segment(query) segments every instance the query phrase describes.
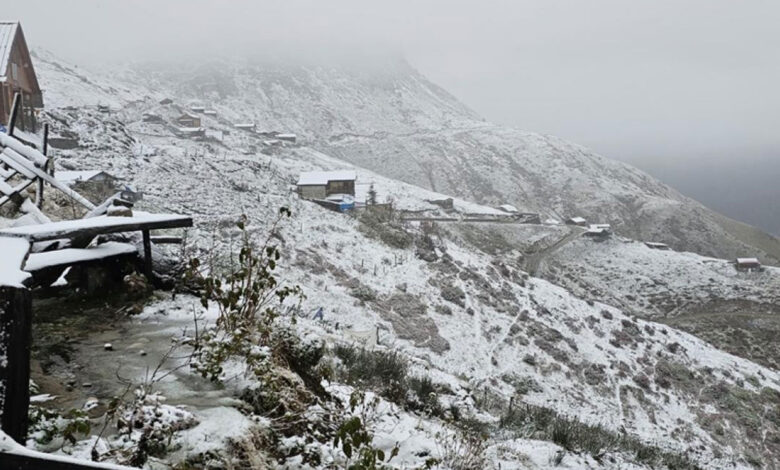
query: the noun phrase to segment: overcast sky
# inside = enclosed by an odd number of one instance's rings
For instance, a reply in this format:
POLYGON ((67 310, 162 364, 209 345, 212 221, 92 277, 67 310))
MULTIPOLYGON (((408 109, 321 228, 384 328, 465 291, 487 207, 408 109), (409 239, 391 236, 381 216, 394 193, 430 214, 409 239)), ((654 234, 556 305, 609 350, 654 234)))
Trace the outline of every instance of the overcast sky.
POLYGON ((780 0, 516 0, 512 1, 462 0, 397 0, 381 2, 366 0, 132 0, 85 0, 57 1, 26 0, 4 4, 2 16, 21 20, 30 42, 78 63, 160 57, 170 54, 196 56, 272 49, 315 52, 356 49, 402 54, 423 72, 491 121, 565 137, 614 158, 653 165, 740 159, 780 154, 780 0))

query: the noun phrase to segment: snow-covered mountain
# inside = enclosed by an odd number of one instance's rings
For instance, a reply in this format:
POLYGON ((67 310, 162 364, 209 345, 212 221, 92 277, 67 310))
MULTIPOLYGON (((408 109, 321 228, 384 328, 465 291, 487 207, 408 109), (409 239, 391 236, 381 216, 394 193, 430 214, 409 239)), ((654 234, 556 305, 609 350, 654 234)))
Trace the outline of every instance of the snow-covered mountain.
POLYGON ((239 61, 205 62, 196 66, 145 65, 122 74, 123 83, 151 83, 150 88, 161 94, 209 104, 231 121, 253 119, 262 130, 283 129, 298 133, 306 143, 335 157, 409 183, 491 205, 509 203, 524 209, 559 218, 583 216, 594 222, 611 223, 621 234, 632 238, 667 242, 675 248, 723 258, 758 256, 771 264, 780 261, 780 240, 749 226, 723 217, 632 166, 604 158, 585 148, 551 136, 541 135, 487 123, 455 98, 425 78, 404 61, 369 58, 357 64, 336 62, 295 66, 272 61, 239 61))
MULTIPOLYGON (((299 171, 355 165, 361 182, 372 182, 381 199, 391 196, 397 208, 438 214, 440 207, 427 201, 454 196, 455 214, 497 212, 488 205, 507 202, 557 218, 580 214, 616 226, 618 233, 727 256, 760 249, 746 244, 745 227, 728 229, 720 217, 633 168, 603 158, 558 139, 489 125, 401 61, 363 67, 288 67, 230 62, 173 71, 154 67, 88 74, 42 53, 36 62, 55 135, 77 135, 79 148, 55 152, 59 169, 104 169, 145 192, 140 208, 194 214, 197 226, 187 235, 195 250, 230 249, 236 217, 245 212, 260 228, 281 205, 289 206, 297 216, 280 230, 285 279, 300 285, 307 294, 304 310, 327 306, 325 322, 300 319, 300 329, 331 344, 379 331, 381 347, 404 353, 417 371, 444 385, 438 399, 494 424, 511 404, 535 404, 690 459, 703 468, 776 468, 780 463, 780 375, 775 368, 721 351, 704 340, 662 324, 637 318, 666 312, 656 301, 683 303, 714 279, 727 299, 748 292, 758 302, 776 302, 779 271, 771 269, 754 278, 738 278, 724 262, 692 254, 655 252, 627 239, 600 243, 578 239, 576 230, 560 226, 485 224, 375 226, 373 221, 332 212, 298 198, 289 190, 299 171), (217 116, 203 116, 203 125, 220 137, 195 140, 177 136, 170 121, 195 101, 217 110, 217 116), (297 132, 303 144, 260 154, 261 138, 234 128, 232 123, 254 121, 260 129, 297 132), (664 279, 671 285, 665 289, 651 283, 664 279), (163 120, 143 120, 148 112, 163 120), (550 248, 548 258, 533 258, 550 248), (613 257, 627 259, 612 267, 613 257), (668 278, 671 265, 679 270, 668 278)), ((440 418, 415 415, 390 405, 375 429, 378 443, 400 443, 399 465, 420 466, 428 455, 440 455, 435 436, 444 426, 440 418)), ((537 434, 502 430, 491 435, 487 451, 493 468, 548 468, 565 446, 537 434)), ((170 329, 172 322, 191 318, 196 299, 183 296, 156 300, 123 328, 170 329)), ((636 450, 622 449, 595 456, 576 452, 561 453, 560 468, 650 468, 636 450)), ((193 378, 177 372, 166 387, 197 387, 193 378)), ((73 371, 102 386, 89 364, 73 371)), ((191 442, 177 441, 183 454, 199 451, 191 442)), ((768 256, 777 240, 767 238, 762 256, 768 256)), ((214 411, 194 410, 204 424, 214 411)))

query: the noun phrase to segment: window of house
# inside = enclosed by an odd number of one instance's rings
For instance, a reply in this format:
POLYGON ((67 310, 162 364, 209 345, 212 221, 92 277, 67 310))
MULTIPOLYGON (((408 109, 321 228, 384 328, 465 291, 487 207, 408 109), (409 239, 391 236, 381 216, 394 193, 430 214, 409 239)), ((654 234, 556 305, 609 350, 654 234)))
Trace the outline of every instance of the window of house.
POLYGON ((18 80, 18 67, 16 63, 11 63, 11 67, 12 77, 13 80, 18 80))

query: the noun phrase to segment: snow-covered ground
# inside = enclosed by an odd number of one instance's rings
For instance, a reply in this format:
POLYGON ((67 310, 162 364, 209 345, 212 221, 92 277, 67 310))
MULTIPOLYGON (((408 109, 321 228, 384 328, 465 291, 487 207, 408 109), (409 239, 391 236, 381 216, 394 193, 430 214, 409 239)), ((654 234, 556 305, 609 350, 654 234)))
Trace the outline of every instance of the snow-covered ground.
MULTIPOLYGON (((184 78, 178 85, 160 82, 157 91, 136 89, 106 77, 82 80, 80 73, 48 59, 40 69, 54 134, 77 134, 80 148, 56 151, 58 170, 104 170, 144 192, 139 210, 193 214, 197 225, 186 234, 190 253, 225 252, 235 245, 234 222, 241 213, 249 216, 253 233, 263 233, 281 205, 290 208, 295 216, 280 228, 282 279, 301 286, 306 295, 302 310, 326 309, 323 321, 299 318, 299 331, 334 344, 379 334, 379 347, 401 352, 411 360, 414 368, 453 390, 441 400, 457 403, 490 421, 496 419, 496 410, 479 406, 486 396, 494 397, 497 409, 506 409, 511 401, 547 407, 580 421, 637 437, 640 441, 692 457, 704 468, 749 468, 746 455, 772 465, 778 465, 780 428, 773 399, 780 390, 779 373, 719 350, 692 335, 628 315, 619 308, 632 292, 654 293, 664 287, 651 281, 662 278, 672 287, 697 295, 709 284, 737 295, 745 289, 769 301, 777 290, 754 289, 755 279, 745 280, 723 261, 690 254, 650 250, 636 242, 614 240, 601 244, 577 239, 551 255, 571 263, 562 267, 547 259, 544 269, 567 269, 561 276, 583 276, 583 284, 560 281, 565 287, 526 274, 518 253, 482 251, 465 237, 410 223, 404 227, 413 243, 400 249, 371 236, 360 217, 328 211, 295 195, 293 185, 301 171, 353 169, 358 173, 358 201, 373 183, 381 202, 390 199, 398 209, 437 212, 440 208, 428 201, 449 198, 458 181, 435 186, 441 193, 396 180, 355 165, 358 159, 341 160, 306 145, 307 125, 318 126, 314 121, 273 120, 273 108, 297 102, 291 98, 258 111, 255 100, 232 94, 223 101, 208 93, 218 116, 202 116, 204 126, 223 138, 199 140, 178 137, 170 122, 194 99, 184 78), (252 120, 273 129, 296 131, 305 144, 263 151, 262 137, 234 128, 232 123, 252 120), (610 273, 613 258, 618 258, 613 276, 593 276, 593 264, 610 273), (424 257, 417 256, 427 237, 435 247, 424 257), (164 122, 144 122, 144 113, 156 113, 164 122), (86 104, 109 104, 110 112, 92 107, 86 104), (161 97, 174 99, 171 105, 158 104, 161 97), (593 247, 615 251, 593 255, 593 247), (369 299, 355 293, 370 290, 369 299)), ((401 441, 400 465, 420 465, 425 455, 441 455, 443 422, 402 411, 383 401, 374 442, 387 450, 401 441)), ((590 179, 595 157, 551 138, 524 135, 517 172, 533 164, 534 148, 554 148, 554 158, 544 163, 555 185, 576 192, 590 179), (564 176, 577 167, 582 181, 564 176)), ((547 468, 562 448, 550 442, 493 435, 487 452, 494 468, 547 468)), ((408 123, 398 116, 393 141, 400 143, 405 126, 431 127, 443 121, 474 120, 441 93, 420 104, 412 93, 423 79, 415 74, 387 85, 421 110, 408 123)), ((197 409, 198 426, 181 433, 183 452, 198 452, 203 436, 220 434, 235 422, 234 430, 246 431, 251 424, 220 407, 197 409)), ((162 331, 190 318, 198 303, 188 296, 153 301, 140 316, 126 320, 129 331, 154 321, 162 331)), ((631 456, 620 455, 598 462, 589 456, 563 452, 560 468, 636 468, 631 456)), ((519 228, 517 247, 552 246, 565 227, 519 228)), ((344 127, 332 150, 355 138, 350 132, 381 127, 375 112, 347 124, 328 122, 319 108, 315 122, 344 127)), ((596 187, 614 197, 635 193, 645 175, 632 172, 616 195, 615 188, 596 187)), ((337 77, 313 73, 323 93, 338 101, 341 89, 337 77)), ((497 209, 454 197, 457 213, 502 214, 497 209)), ((404 159, 366 165, 390 176, 406 171, 404 159)), ((667 188, 647 182, 665 208, 672 195, 667 188)), ((270 79, 270 88, 283 95, 289 76, 270 79)), ((561 200, 544 209, 591 207, 561 200)), ((524 210, 524 194, 519 194, 494 203, 510 202, 524 210)), ((607 172, 625 176, 628 170, 617 164, 606 165, 607 172)), ((761 274, 769 282, 778 282, 776 270, 761 274)), ((437 138, 465 139, 455 131, 449 131, 437 138)), ((429 168, 439 182, 448 173, 429 168)), ((507 187, 496 183, 495 200, 507 187)), ((504 144, 509 145, 514 131, 506 131, 504 144)), ((566 215, 555 209, 549 213, 562 220, 566 215)), ((473 186, 460 194, 477 194, 473 186)))

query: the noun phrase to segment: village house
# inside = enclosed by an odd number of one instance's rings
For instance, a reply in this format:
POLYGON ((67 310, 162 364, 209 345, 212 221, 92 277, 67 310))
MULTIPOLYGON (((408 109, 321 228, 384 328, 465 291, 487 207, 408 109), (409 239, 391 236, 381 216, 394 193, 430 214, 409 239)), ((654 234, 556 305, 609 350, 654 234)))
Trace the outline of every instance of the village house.
POLYGON ((658 242, 645 242, 645 244, 648 248, 652 249, 661 250, 670 250, 670 248, 667 244, 658 242))
POLYGON ((176 123, 180 126, 186 128, 201 128, 201 118, 193 115, 189 113, 184 113, 176 119, 176 123))
POLYGON ((760 261, 756 258, 752 257, 753 258, 737 258, 735 261, 735 266, 737 270, 742 271, 749 271, 747 272, 757 271, 761 269, 761 265, 760 261))
POLYGON ((587 226, 587 220, 581 217, 573 217, 566 220, 566 224, 569 225, 573 225, 580 226, 584 227, 587 226))
POLYGON ((283 141, 283 142, 296 143, 297 139, 297 138, 296 134, 288 133, 281 133, 276 135, 276 139, 283 141))
POLYGON ((300 196, 305 199, 324 199, 334 194, 355 195, 355 183, 357 178, 355 170, 339 170, 337 171, 314 171, 301 173, 297 185, 297 190, 300 196))
POLYGON ((247 123, 235 123, 234 126, 235 128, 251 132, 254 132, 257 126, 253 123, 249 122, 247 123))
POLYGON ((92 202, 97 204, 104 201, 117 192, 117 178, 104 171, 98 170, 85 170, 83 171, 59 171, 55 174, 55 178, 59 181, 79 192, 92 202))
POLYGON ((498 209, 504 212, 512 214, 518 214, 519 210, 514 206, 509 204, 504 204, 499 206, 498 205, 498 209))
POLYGON ((21 112, 15 123, 15 127, 27 131, 36 131, 38 126, 36 113, 43 105, 42 93, 36 76, 25 38, 20 23, 16 22, 0 22, 0 125, 8 127, 15 94, 19 92, 21 100, 21 112))

